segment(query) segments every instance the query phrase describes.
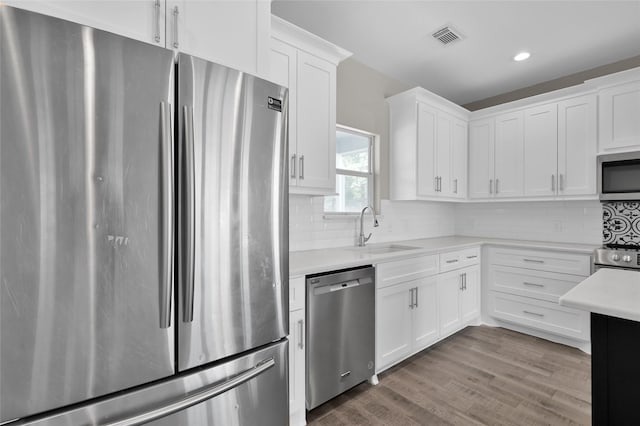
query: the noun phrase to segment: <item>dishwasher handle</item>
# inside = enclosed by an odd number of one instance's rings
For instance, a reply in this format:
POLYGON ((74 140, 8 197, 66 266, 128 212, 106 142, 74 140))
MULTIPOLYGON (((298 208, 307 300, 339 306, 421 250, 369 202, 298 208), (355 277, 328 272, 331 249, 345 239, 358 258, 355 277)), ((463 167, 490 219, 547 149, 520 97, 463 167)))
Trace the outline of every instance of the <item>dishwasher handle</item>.
POLYGON ((369 277, 351 280, 335 284, 327 285, 321 285, 313 287, 313 295, 320 295, 345 290, 364 285, 373 284, 373 278, 369 277))

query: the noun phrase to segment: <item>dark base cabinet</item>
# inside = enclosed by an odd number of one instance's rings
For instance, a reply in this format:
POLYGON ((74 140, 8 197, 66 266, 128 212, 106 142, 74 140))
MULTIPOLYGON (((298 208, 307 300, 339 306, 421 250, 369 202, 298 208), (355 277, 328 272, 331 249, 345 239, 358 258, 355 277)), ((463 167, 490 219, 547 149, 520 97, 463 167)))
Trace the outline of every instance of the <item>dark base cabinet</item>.
POLYGON ((592 372, 592 425, 597 426, 640 425, 640 323, 628 320, 592 313, 591 318, 592 372))

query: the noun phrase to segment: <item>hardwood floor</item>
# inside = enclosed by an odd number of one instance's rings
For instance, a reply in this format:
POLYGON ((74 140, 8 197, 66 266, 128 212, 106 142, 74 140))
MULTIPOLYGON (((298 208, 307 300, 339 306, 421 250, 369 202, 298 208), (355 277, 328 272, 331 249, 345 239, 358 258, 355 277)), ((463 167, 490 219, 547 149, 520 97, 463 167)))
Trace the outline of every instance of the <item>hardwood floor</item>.
POLYGON ((421 352, 379 375, 380 383, 376 386, 364 383, 309 412, 307 416, 308 424, 316 426, 365 425, 591 425, 591 357, 576 349, 505 329, 480 326, 470 327, 421 352))

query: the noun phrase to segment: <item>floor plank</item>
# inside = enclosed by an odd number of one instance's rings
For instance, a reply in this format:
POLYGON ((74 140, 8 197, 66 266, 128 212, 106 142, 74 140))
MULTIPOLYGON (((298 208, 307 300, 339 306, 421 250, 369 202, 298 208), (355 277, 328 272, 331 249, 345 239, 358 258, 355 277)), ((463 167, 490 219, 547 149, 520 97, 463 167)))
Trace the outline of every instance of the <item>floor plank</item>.
POLYGON ((579 350, 506 329, 480 326, 469 327, 380 374, 380 383, 376 386, 364 383, 307 413, 308 424, 312 426, 363 425, 399 426, 432 425, 589 425, 591 421, 591 357, 579 350))

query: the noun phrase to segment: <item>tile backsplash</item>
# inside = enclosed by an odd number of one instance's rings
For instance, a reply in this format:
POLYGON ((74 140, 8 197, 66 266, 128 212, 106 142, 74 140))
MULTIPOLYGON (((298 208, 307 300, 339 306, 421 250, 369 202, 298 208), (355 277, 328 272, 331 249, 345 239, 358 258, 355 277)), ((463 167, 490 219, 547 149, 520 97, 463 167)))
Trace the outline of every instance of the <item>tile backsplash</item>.
POLYGON ((569 201, 504 202, 496 203, 468 203, 456 205, 456 234, 461 235, 496 238, 591 244, 598 246, 602 244, 602 206, 598 200, 582 201, 569 201))
MULTIPOLYGON (((451 203, 408 201, 394 201, 382 200, 379 217, 379 227, 373 229, 373 220, 369 214, 365 215, 364 229, 365 235, 372 234, 369 244, 411 239, 440 237, 455 234, 454 212, 455 208, 451 203)), ((343 216, 335 215, 324 218, 324 197, 314 197, 291 195, 289 200, 290 250, 295 251, 355 245, 359 231, 359 221, 357 216, 343 216)))
POLYGON ((603 244, 608 245, 640 245, 640 203, 636 202, 610 202, 603 204, 602 222, 603 226, 602 232, 603 244))
MULTIPOLYGON (((372 233, 370 244, 413 239, 460 235, 483 237, 591 244, 598 246, 602 244, 603 209, 599 201, 504 202, 498 203, 471 203, 459 204, 439 202, 397 201, 382 200, 378 228, 373 228, 371 215, 366 215, 364 225, 365 234, 372 233)), ((355 245, 359 231, 357 216, 332 216, 325 218, 323 207, 323 197, 314 197, 290 195, 290 250, 294 251, 355 245)))

